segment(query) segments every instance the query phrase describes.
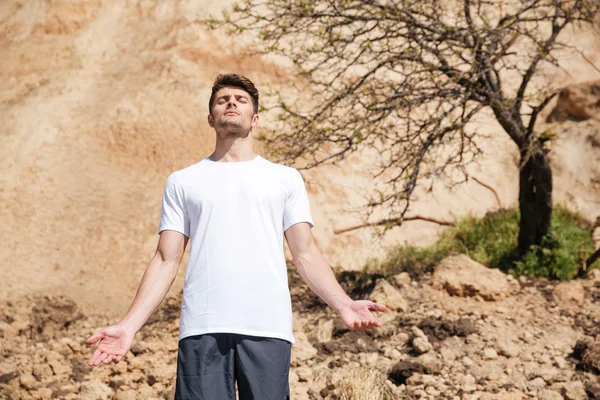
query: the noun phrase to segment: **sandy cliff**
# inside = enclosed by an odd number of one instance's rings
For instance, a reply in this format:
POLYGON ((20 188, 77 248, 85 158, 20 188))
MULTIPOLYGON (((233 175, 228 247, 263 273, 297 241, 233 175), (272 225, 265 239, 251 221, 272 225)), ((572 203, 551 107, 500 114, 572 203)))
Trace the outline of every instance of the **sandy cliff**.
MULTIPOLYGON (((145 266, 154 251, 163 183, 170 172, 198 161, 211 152, 214 138, 206 122, 208 91, 215 75, 223 71, 239 71, 252 77, 263 88, 270 84, 284 86, 291 77, 283 66, 270 60, 243 56, 246 41, 204 29, 197 20, 227 4, 204 1, 80 1, 60 0, 23 2, 12 0, 0 4, 0 111, 2 143, 0 147, 0 217, 5 225, 0 234, 4 287, 0 296, 8 298, 27 293, 67 293, 84 303, 120 312, 129 303, 145 266)), ((336 236, 332 231, 360 223, 358 215, 349 211, 361 205, 371 182, 367 172, 373 161, 365 154, 357 155, 346 162, 306 173, 319 244, 332 264, 358 269, 367 257, 380 256, 385 247, 404 240, 420 244, 432 242, 441 227, 427 222, 411 222, 393 231, 383 243, 365 229, 336 236)), ((559 137, 553 146, 556 188, 555 199, 578 207, 590 220, 600 213, 598 121, 552 123, 559 137)), ((481 143, 487 154, 472 169, 473 176, 496 188, 503 206, 515 205, 517 193, 517 171, 515 147, 492 121, 478 128, 490 135, 481 143)), ((428 216, 449 219, 469 213, 481 214, 499 205, 491 192, 473 180, 453 191, 439 186, 432 192, 421 192, 412 212, 428 216)), ((560 85, 599 78, 600 74, 580 57, 563 58, 564 69, 547 69, 542 79, 560 85)), ((586 32, 570 33, 578 44, 585 40, 586 57, 599 64, 598 40, 586 32)), ((182 286, 179 278, 175 291, 182 286)))

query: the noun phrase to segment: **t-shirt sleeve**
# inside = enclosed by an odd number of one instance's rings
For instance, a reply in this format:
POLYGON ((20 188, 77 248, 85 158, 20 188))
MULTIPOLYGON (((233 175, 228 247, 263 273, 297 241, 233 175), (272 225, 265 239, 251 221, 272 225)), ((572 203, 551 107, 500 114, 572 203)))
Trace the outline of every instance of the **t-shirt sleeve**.
POLYGON ((283 221, 283 226, 284 232, 293 225, 300 222, 308 222, 312 228, 314 224, 311 213, 308 196, 302 176, 297 170, 294 170, 292 175, 288 183, 288 190, 284 206, 283 221))
POLYGON ((168 178, 165 185, 162 202, 162 209, 158 231, 159 235, 163 230, 172 230, 177 231, 189 237, 190 235, 190 222, 185 207, 183 191, 174 173, 172 173, 168 178))

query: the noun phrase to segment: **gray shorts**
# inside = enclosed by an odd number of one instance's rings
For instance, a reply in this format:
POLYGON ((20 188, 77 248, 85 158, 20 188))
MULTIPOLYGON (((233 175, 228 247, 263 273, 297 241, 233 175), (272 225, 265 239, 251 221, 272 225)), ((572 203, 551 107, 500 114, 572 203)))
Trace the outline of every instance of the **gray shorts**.
POLYGON ((235 400, 235 384, 237 380, 239 400, 289 400, 289 374, 291 350, 291 343, 285 340, 228 333, 217 333, 187 337, 179 341, 175 400, 235 400))

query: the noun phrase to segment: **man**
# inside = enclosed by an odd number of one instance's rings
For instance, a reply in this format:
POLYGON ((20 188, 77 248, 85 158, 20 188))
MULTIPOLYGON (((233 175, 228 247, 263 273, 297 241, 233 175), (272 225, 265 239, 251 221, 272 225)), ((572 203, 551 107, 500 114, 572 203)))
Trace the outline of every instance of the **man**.
POLYGON ((292 331, 292 312, 283 247, 285 237, 299 273, 311 290, 336 311, 349 329, 360 330, 381 325, 370 311, 384 311, 386 306, 365 300, 353 302, 340 286, 327 262, 316 247, 311 230, 313 223, 303 179, 296 169, 269 162, 254 152, 251 132, 258 123, 258 91, 248 78, 235 74, 219 75, 213 86, 209 104, 208 124, 216 131, 216 150, 207 158, 168 177, 164 192, 157 250, 144 275, 132 305, 118 324, 99 330, 87 340, 87 344, 99 343, 89 362, 90 366, 120 362, 130 348, 136 333, 163 300, 176 276, 187 242, 192 241, 182 300, 175 399, 235 399, 235 384, 237 380, 240 399, 289 399, 288 378, 291 348, 294 339, 292 331))

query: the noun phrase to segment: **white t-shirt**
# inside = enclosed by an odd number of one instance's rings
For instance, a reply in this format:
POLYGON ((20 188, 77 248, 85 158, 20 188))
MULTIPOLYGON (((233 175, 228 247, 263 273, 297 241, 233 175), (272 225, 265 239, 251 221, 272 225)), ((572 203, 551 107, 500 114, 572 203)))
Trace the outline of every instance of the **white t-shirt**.
POLYGON ((296 223, 307 222, 313 226, 308 198, 302 177, 296 169, 274 163, 258 156, 252 160, 241 162, 215 162, 207 158, 191 166, 173 173, 168 177, 163 195, 162 212, 158 231, 173 230, 190 237, 190 256, 185 279, 181 315, 179 340, 188 336, 210 333, 234 333, 283 339, 293 343, 291 302, 284 251, 284 231, 296 223))

